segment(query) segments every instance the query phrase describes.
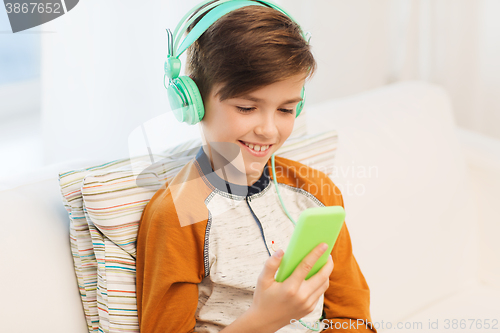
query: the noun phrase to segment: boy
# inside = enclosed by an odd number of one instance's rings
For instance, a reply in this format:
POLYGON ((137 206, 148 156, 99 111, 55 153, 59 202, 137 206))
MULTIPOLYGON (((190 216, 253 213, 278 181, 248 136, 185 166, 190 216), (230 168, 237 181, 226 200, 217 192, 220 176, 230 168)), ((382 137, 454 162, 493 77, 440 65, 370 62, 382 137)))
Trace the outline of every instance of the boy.
MULTIPOLYGON (((209 27, 188 50, 188 71, 201 93, 205 113, 200 125, 204 145, 195 158, 184 167, 168 186, 155 193, 143 213, 137 240, 137 303, 141 333, 158 332, 312 332, 296 322, 300 318, 314 328, 324 313, 323 327, 328 331, 339 329, 345 332, 377 332, 369 326, 369 289, 352 253, 349 233, 344 223, 328 262, 319 272, 306 281, 305 276, 324 251, 321 244, 306 257, 289 278, 282 283, 275 282, 274 277, 294 227, 281 208, 270 173, 270 156, 290 137, 304 81, 314 72, 316 64, 298 25, 278 10, 261 6, 245 6, 226 14, 209 27)), ((277 179, 285 205, 296 220, 302 210, 311 207, 343 205, 342 194, 325 174, 296 162, 276 157, 277 179)), ((189 30, 195 26, 199 19, 192 23, 189 30)))

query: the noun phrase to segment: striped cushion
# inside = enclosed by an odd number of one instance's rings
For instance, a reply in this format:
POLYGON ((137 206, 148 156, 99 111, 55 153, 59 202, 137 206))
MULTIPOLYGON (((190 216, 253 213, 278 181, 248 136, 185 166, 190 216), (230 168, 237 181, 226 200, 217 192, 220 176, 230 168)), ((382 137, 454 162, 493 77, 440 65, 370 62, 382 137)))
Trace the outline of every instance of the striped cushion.
MULTIPOLYGON (((84 178, 94 172, 98 173, 130 167, 131 163, 144 159, 144 156, 131 159, 121 159, 91 167, 59 173, 59 181, 62 197, 63 204, 68 213, 70 221, 70 242, 77 280, 89 332, 98 332, 101 322, 99 314, 103 311, 107 303, 106 299, 98 301, 97 288, 98 280, 98 262, 96 258, 96 249, 104 248, 104 238, 99 239, 100 231, 96 229, 92 223, 88 223, 86 215, 86 208, 84 204, 81 190, 84 178)), ((167 150, 163 156, 154 155, 154 159, 158 160, 177 151, 189 151, 190 146, 199 147, 199 140, 194 141, 190 141, 178 146, 167 150)), ((99 279, 105 282, 105 276, 100 275, 99 279)), ((103 274, 106 270, 102 269, 99 274, 103 274)))
POLYGON ((90 234, 89 226, 86 219, 83 207, 83 202, 81 192, 81 186, 84 176, 95 170, 106 168, 112 169, 125 163, 125 159, 123 159, 93 167, 65 172, 59 174, 59 181, 62 195, 63 203, 69 215, 70 221, 70 242, 78 285, 88 326, 90 332, 97 330, 99 319, 97 313, 97 292, 96 288, 97 274, 97 263, 94 252, 94 248, 90 234))
MULTIPOLYGON (((197 152, 200 142, 196 140, 182 147, 183 153, 174 154, 175 158, 168 158, 175 152, 179 152, 179 149, 167 152, 159 162, 151 164, 148 156, 112 162, 106 165, 80 170, 80 188, 76 188, 76 180, 72 178, 71 186, 64 186, 63 196, 76 207, 80 203, 82 208, 70 213, 71 224, 76 228, 71 236, 73 255, 75 262, 75 268, 89 325, 89 331, 114 332, 138 332, 135 292, 135 245, 138 226, 143 210, 154 193, 180 170, 197 152)), ((331 174, 337 143, 337 132, 331 131, 313 136, 290 137, 276 154, 297 161, 331 174)), ((68 174, 62 174, 61 189, 70 179, 68 174)))

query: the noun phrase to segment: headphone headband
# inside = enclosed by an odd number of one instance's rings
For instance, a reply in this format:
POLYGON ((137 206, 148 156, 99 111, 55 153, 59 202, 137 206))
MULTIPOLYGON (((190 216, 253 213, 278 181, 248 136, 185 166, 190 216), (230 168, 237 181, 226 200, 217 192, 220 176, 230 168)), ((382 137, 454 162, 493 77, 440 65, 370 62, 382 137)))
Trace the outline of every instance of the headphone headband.
MULTIPOLYGON (((217 20, 224 15, 236 9, 247 6, 254 5, 265 6, 276 9, 284 14, 300 27, 296 20, 287 12, 276 4, 269 1, 260 0, 256 1, 246 0, 223 0, 212 3, 186 21, 187 17, 190 15, 200 7, 208 3, 213 0, 208 0, 194 7, 186 14, 176 27, 173 34, 174 39, 173 46, 173 50, 169 50, 170 55, 177 58, 192 44, 217 20), (195 26, 184 39, 179 47, 178 45, 182 36, 189 26, 199 17, 205 14, 207 13, 195 26)), ((308 44, 310 38, 308 35, 301 31, 302 36, 308 44)))

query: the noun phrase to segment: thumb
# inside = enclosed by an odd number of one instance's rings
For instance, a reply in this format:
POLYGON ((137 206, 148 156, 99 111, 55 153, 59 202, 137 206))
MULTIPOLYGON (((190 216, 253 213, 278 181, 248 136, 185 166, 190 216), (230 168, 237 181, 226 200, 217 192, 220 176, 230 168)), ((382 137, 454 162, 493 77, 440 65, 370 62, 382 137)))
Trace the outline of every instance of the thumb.
POLYGON ((278 269, 285 251, 281 250, 283 249, 278 249, 278 250, 274 252, 272 256, 268 258, 264 266, 264 268, 262 272, 262 277, 264 281, 268 281, 270 280, 274 281, 274 277, 278 269))

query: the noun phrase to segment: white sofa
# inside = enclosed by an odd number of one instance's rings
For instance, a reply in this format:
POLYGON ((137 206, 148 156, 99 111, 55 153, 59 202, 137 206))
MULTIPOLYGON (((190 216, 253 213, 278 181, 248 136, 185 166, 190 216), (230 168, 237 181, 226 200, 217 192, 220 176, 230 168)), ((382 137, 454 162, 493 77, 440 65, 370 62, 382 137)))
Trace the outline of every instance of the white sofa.
MULTIPOLYGON (((455 127, 450 101, 445 91, 437 86, 421 82, 403 82, 346 98, 307 107, 307 125, 310 133, 336 129, 340 135, 333 179, 344 195, 347 225, 350 231, 354 252, 371 290, 371 315, 380 332, 453 332, 476 332, 484 330, 485 318, 492 326, 494 318, 500 322, 500 218, 496 209, 500 194, 500 141, 455 127), (385 329, 390 321, 393 329, 385 329), (483 327, 479 329, 477 319, 483 327)), ((68 215, 62 204, 57 173, 107 161, 72 161, 56 165, 0 183, 0 207, 2 214, 0 245, 2 300, 0 311, 3 332, 61 332, 82 333, 87 331, 72 261, 69 239, 68 215)))

